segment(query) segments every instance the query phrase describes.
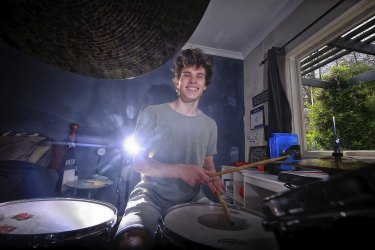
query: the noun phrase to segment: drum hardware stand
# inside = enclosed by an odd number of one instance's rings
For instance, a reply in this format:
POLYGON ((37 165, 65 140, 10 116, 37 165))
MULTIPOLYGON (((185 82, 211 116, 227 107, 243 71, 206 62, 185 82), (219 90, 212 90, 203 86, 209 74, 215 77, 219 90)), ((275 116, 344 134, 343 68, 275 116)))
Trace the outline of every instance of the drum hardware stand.
POLYGON ((120 224, 124 211, 121 210, 121 203, 122 205, 121 198, 121 187, 122 179, 121 172, 121 168, 123 161, 123 156, 121 156, 120 168, 119 172, 118 181, 116 186, 116 190, 117 198, 116 207, 118 212, 115 225, 112 228, 109 234, 109 243, 107 243, 112 246, 108 249, 112 249, 114 247, 110 244, 114 244, 113 240, 117 232, 117 230, 120 224))
POLYGON ((336 129, 335 118, 334 116, 332 117, 333 121, 334 137, 335 137, 334 142, 334 152, 332 154, 335 160, 335 165, 337 168, 341 168, 341 161, 343 154, 340 149, 340 141, 337 135, 336 129))
POLYGON ((98 158, 95 171, 94 176, 96 176, 100 175, 100 163, 102 156, 104 156, 106 153, 106 149, 103 147, 99 147, 101 148, 97 149, 96 153, 98 156, 98 158))
MULTIPOLYGON (((120 212, 119 214, 121 217, 124 211, 122 211, 121 206, 122 202, 123 202, 121 198, 121 185, 123 181, 122 172, 122 166, 128 166, 129 164, 129 163, 125 156, 124 158, 123 152, 121 152, 121 158, 119 171, 118 176, 118 180, 116 188, 117 200, 116 206, 120 212)), ((124 196, 125 200, 127 195, 129 183, 128 178, 129 180, 129 176, 128 171, 126 177, 127 181, 125 191, 125 198, 124 196)))
POLYGON ((120 168, 119 170, 117 186, 116 187, 117 201, 116 205, 119 211, 121 210, 122 211, 118 214, 122 216, 124 212, 124 209, 120 209, 123 202, 126 202, 129 196, 130 182, 130 165, 131 163, 127 156, 124 156, 122 152, 121 155, 120 168), (125 190, 123 199, 121 199, 121 185, 124 179, 126 183, 125 184, 125 190), (124 169, 121 167, 124 166, 125 168, 126 174, 125 179, 122 174, 124 169))
MULTIPOLYGON (((121 209, 122 200, 121 197, 121 183, 123 182, 122 171, 123 170, 122 166, 129 167, 130 167, 130 162, 127 157, 125 157, 123 152, 121 152, 120 169, 119 167, 118 181, 116 186, 116 190, 117 198, 116 207, 118 211, 116 223, 115 224, 112 228, 109 239, 112 240, 115 238, 116 234, 124 213, 125 208, 121 209)), ((126 169, 126 175, 125 179, 126 181, 126 185, 124 195, 124 201, 126 202, 128 198, 129 194, 130 173, 130 169, 126 169)), ((114 243, 109 243, 112 244, 114 243)))

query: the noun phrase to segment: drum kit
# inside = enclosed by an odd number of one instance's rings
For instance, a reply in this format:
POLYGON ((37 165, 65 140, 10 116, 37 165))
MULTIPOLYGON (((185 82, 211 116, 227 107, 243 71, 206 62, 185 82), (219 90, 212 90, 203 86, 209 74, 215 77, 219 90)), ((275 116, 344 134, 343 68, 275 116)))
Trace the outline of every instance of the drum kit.
MULTIPOLYGON (((30 199, 7 202, 0 204, 0 249, 34 249, 38 248, 55 249, 64 249, 71 247, 82 249, 105 249, 111 245, 111 237, 117 221, 117 210, 113 205, 100 201, 77 198, 52 198, 50 199, 30 199)), ((227 205, 233 220, 230 224, 223 212, 220 204, 214 203, 188 203, 172 207, 164 213, 163 218, 159 218, 158 229, 156 236, 159 246, 186 249, 260 249, 275 249, 277 243, 273 235, 262 228, 260 215, 238 207, 227 205)))
MULTIPOLYGON (((87 249, 104 249, 111 245, 111 240, 118 224, 117 208, 111 204, 97 200, 77 198, 42 198, 11 201, 0 204, 0 249, 16 248, 27 249, 43 248, 64 249, 69 246, 87 249)), ((167 210, 159 220, 156 235, 158 245, 183 249, 218 249, 237 250, 280 249, 280 234, 277 219, 285 220, 293 215, 288 215, 286 219, 279 214, 263 214, 244 208, 237 207, 223 202, 217 203, 187 203, 174 206, 167 210)), ((264 201, 265 211, 280 211, 285 210, 284 214, 291 210, 288 206, 295 203, 295 199, 307 196, 304 201, 309 204, 308 198, 331 191, 332 195, 337 198, 337 189, 341 187, 343 197, 347 197, 346 191, 351 192, 350 187, 338 184, 334 187, 330 186, 329 182, 324 181, 328 191, 321 193, 322 185, 307 189, 303 187, 294 189, 264 201)), ((252 163, 218 172, 214 175, 224 175, 229 171, 237 171, 279 161, 287 158, 288 155, 276 158, 252 163)), ((317 167, 321 168, 326 166, 316 164, 323 162, 332 162, 331 159, 323 159, 319 161, 303 160, 297 163, 301 166, 317 167)), ((343 162, 344 169, 362 169, 351 163, 343 162)), ((362 174, 362 179, 375 175, 362 174)), ((361 192, 360 188, 354 190, 365 198, 361 192)), ((359 181, 350 175, 346 179, 352 179, 359 181)), ((364 183, 358 183, 355 187, 359 187, 364 183)), ((333 207, 333 202, 328 202, 330 207, 333 207)), ((288 221, 278 223, 288 225, 288 221)), ((335 178, 340 180, 340 174, 335 178)), ((363 211, 358 207, 358 213, 363 211)), ((340 205, 339 199, 335 204, 340 205)), ((374 205, 369 208, 373 210, 374 205)), ((302 210, 307 211, 308 207, 302 210)), ((348 173, 353 171, 344 171, 348 173)))

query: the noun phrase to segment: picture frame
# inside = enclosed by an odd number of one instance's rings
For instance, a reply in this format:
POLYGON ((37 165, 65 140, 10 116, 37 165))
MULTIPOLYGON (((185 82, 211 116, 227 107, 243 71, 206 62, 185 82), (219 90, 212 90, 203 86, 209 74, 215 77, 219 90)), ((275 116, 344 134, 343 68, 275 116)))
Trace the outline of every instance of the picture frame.
POLYGON ((264 127, 264 107, 262 106, 259 107, 250 111, 250 128, 251 130, 256 129, 262 127, 264 127))
POLYGON ((252 101, 253 107, 257 106, 268 101, 269 97, 269 93, 268 90, 266 90, 257 95, 252 98, 252 101))
POLYGON ((270 155, 269 151, 269 147, 267 146, 252 146, 254 147, 249 147, 249 159, 248 157, 249 162, 256 162, 261 161, 267 159, 269 159, 270 155))
POLYGON ((265 133, 264 132, 264 128, 256 128, 258 129, 249 130, 248 137, 249 146, 257 146, 265 144, 263 143, 265 139, 264 138, 265 133))

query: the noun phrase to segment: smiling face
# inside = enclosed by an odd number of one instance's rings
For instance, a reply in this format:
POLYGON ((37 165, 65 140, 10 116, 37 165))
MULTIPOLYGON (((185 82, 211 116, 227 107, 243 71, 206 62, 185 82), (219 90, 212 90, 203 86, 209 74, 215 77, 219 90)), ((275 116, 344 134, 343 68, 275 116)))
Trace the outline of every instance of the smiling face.
POLYGON ((194 102, 199 100, 206 88, 206 70, 202 66, 197 68, 195 67, 187 67, 182 69, 180 77, 176 85, 177 92, 179 93, 179 98, 183 101, 189 103, 194 102))

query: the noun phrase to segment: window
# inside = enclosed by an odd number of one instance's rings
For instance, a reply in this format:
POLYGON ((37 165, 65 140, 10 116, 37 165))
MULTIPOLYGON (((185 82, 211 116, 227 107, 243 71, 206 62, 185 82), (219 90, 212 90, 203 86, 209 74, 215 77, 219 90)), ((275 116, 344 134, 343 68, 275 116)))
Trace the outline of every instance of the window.
MULTIPOLYGON (((361 6, 344 14, 313 37, 309 39, 287 55, 287 73, 290 82, 287 90, 293 113, 293 128, 301 136, 300 143, 304 157, 321 157, 331 155, 338 139, 342 152, 348 156, 375 156, 374 134, 369 140, 362 140, 362 146, 360 140, 355 140, 355 134, 349 132, 350 129, 345 130, 348 124, 349 114, 347 118, 344 113, 338 113, 342 111, 337 103, 342 97, 347 102, 350 96, 358 90, 359 86, 369 88, 364 91, 367 95, 373 95, 373 91, 365 91, 369 89, 375 90, 374 73, 375 65, 374 44, 375 18, 372 12, 367 13, 366 6, 361 6), (343 85, 339 83, 356 86, 355 88, 345 88, 346 94, 342 89, 343 85), (352 65, 362 65, 363 63, 367 65, 360 69, 353 69, 352 65), (351 77, 343 76, 342 69, 346 73, 351 70, 351 77), (329 92, 332 100, 327 97, 329 92), (337 111, 339 118, 334 116, 337 111), (296 99, 290 96, 300 96, 296 99), (365 82, 369 85, 363 84, 358 82, 365 82), (338 120, 342 124, 337 124, 338 120)), ((355 119, 350 118, 351 131, 353 132, 353 127, 360 127, 353 124, 355 119)), ((361 117, 355 114, 361 124, 367 123, 364 118, 361 122, 361 117)), ((360 131, 368 136, 370 131, 360 131)), ((355 107, 350 104, 344 104, 348 106, 355 107)), ((349 113, 355 112, 354 108, 349 113)), ((375 99, 374 95, 371 100, 375 99)))

